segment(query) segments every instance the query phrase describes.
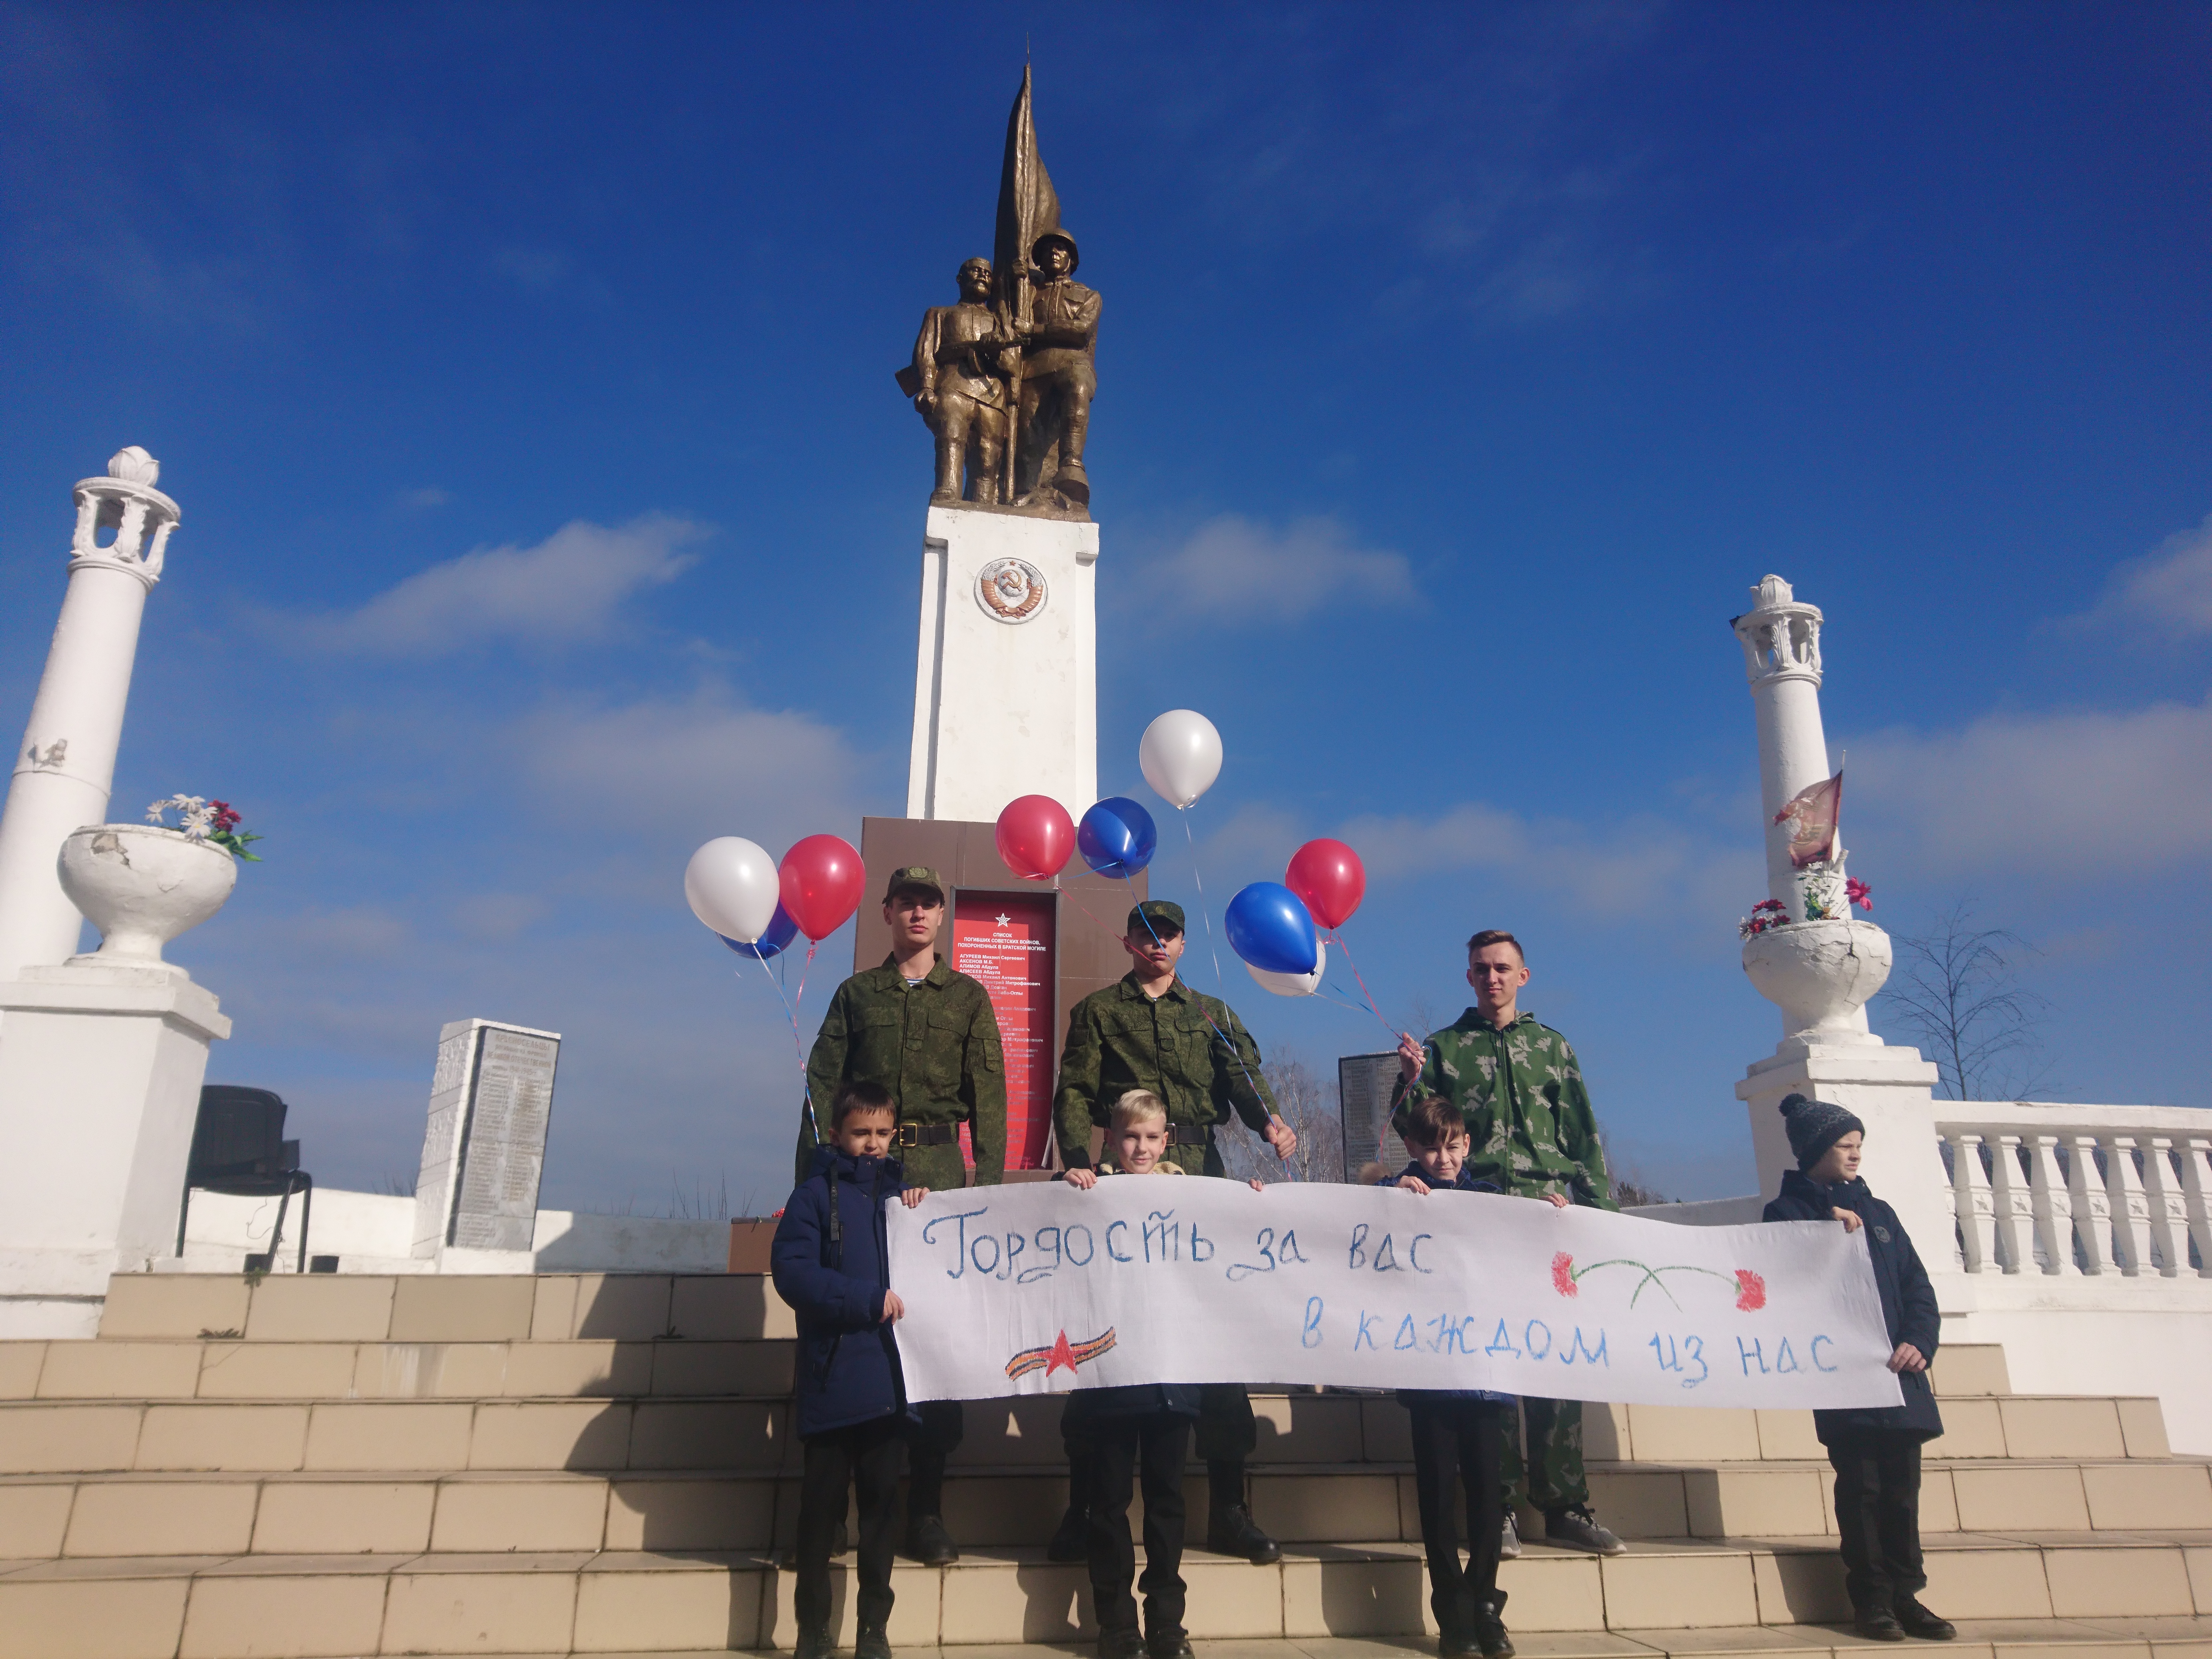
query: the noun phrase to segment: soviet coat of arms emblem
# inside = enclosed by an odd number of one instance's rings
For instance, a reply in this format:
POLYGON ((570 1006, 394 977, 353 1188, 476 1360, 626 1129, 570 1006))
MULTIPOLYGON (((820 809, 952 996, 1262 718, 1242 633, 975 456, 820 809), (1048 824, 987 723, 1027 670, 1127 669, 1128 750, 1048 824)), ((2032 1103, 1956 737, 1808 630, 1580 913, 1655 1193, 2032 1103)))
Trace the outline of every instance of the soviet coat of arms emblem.
POLYGON ((980 604, 994 617, 1009 624, 1024 623, 1040 612, 1046 603, 1048 588, 1045 577, 1036 568, 1020 559, 1003 558, 987 563, 978 574, 976 590, 980 604))

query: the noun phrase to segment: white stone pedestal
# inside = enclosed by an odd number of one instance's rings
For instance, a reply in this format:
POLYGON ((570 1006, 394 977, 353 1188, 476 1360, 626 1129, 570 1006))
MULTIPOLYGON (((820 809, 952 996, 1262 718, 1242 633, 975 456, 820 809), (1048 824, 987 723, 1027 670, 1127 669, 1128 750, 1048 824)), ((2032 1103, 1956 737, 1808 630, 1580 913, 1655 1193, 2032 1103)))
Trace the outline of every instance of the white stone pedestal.
POLYGON ((140 1271, 174 1252, 179 1209, 210 1042, 231 1033, 216 998, 176 968, 156 963, 124 966, 82 956, 60 965, 28 968, 0 988, 6 1041, 0 1042, 0 1127, 4 1127, 4 1156, 0 1156, 0 1338, 94 1336, 111 1273, 140 1271))
POLYGON ((927 513, 923 554, 917 679, 907 817, 993 822, 1008 802, 1026 793, 1048 794, 1077 818, 1097 800, 1095 581, 1100 535, 1095 524, 965 507, 932 507, 927 513))

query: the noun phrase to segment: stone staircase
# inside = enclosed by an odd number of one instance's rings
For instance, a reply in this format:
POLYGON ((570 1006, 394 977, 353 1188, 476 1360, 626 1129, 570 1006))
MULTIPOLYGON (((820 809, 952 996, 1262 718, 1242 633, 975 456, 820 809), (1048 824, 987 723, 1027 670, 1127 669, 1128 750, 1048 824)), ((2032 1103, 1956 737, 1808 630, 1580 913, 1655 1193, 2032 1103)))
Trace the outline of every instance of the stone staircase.
MULTIPOLYGON (((759 1276, 425 1277, 141 1275, 114 1279, 97 1341, 0 1343, 0 1656, 657 1653, 789 1646, 792 1576, 775 1568, 796 1516, 798 1449, 788 1431, 791 1316, 759 1276)), ((1923 1510, 1934 1607, 1962 1623, 1962 1648, 2061 1647, 2087 1659, 2212 1655, 2212 1469, 2169 1453, 2156 1401, 2012 1395, 1999 1349, 1958 1347, 1937 1362, 1948 1434, 1929 1448, 1923 1510)), ((1606 1561, 1533 1546, 1503 1573, 1515 1638, 1531 1656, 1759 1654, 1857 1644, 1826 1625, 1845 1618, 1825 1462, 1806 1413, 1637 1407, 1591 1408, 1588 1433, 1596 1507, 1632 1549, 1606 1561)), ((1263 1569, 1194 1552, 1186 1558, 1194 1637, 1275 1643, 1328 1659, 1359 1637, 1418 1641, 1428 1619, 1402 1410, 1387 1398, 1303 1393, 1257 1396, 1256 1518, 1286 1545, 1283 1562, 1263 1569)), ((946 1509, 965 1557, 946 1570, 899 1565, 891 1639, 901 1648, 1088 1641, 1083 1570, 1046 1563, 1041 1548, 1066 1498, 1055 1401, 973 1404, 946 1509)))

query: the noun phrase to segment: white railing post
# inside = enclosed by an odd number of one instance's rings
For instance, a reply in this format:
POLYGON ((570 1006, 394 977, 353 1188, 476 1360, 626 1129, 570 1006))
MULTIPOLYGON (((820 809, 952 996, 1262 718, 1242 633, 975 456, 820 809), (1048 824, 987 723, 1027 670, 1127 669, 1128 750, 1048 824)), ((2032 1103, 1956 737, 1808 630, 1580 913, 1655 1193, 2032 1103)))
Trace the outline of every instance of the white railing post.
POLYGON ((2072 1208, 2064 1180, 2059 1170, 2056 1156, 2057 1135, 2039 1134, 2022 1138, 2029 1146, 2031 1201, 2037 1237, 2045 1255, 2045 1273, 2071 1277, 2080 1273, 2074 1258, 2072 1208))
POLYGON ((2112 1206, 2095 1164, 2100 1146, 2096 1136, 2075 1133, 2061 1138, 2069 1152, 2069 1191, 2075 1231, 2081 1247, 2083 1273, 2094 1275, 2108 1273, 2114 1266, 2111 1230, 2112 1206))
POLYGON ((1999 1259, 2006 1273, 2018 1273, 2033 1271, 2033 1212, 2031 1197, 2024 1181, 2020 1158, 2021 1136, 2001 1134, 1994 1138, 1991 1175, 1993 1206, 1999 1259))
POLYGON ((2201 1264, 2200 1275, 2212 1278, 2212 1161, 2208 1161, 2208 1152, 2212 1151, 2212 1139, 2191 1135, 2177 1146, 2182 1173, 2185 1200, 2191 1236, 2194 1239, 2201 1264))
POLYGON ((2147 1213, 2146 1231, 2160 1260, 2160 1275, 2175 1278, 2187 1272, 2187 1215, 2183 1196, 2176 1183, 2169 1158, 2173 1143, 2169 1137, 2144 1137, 2142 1141, 2144 1150, 2142 1180, 2147 1213))
POLYGON ((2116 1240, 2124 1258, 2124 1273, 2130 1277, 2154 1274, 2151 1259, 2149 1206, 2142 1180, 2136 1166, 2136 1150, 2143 1146, 2147 1162, 2151 1156, 2148 1137, 2117 1136, 2109 1139, 2105 1185, 2116 1240))
POLYGON ((1998 1272, 1993 1206, 1990 1182, 1981 1163, 1982 1135, 1960 1132, 1944 1135, 1951 1148, 1952 1187, 1965 1271, 1970 1273, 1998 1272))

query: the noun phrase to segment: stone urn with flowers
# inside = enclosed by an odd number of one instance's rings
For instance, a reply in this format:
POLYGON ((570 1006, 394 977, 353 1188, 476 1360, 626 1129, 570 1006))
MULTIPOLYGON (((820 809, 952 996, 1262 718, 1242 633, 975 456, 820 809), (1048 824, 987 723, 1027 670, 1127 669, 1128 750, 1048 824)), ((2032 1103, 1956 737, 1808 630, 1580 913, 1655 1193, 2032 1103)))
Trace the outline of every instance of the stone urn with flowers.
POLYGON ((212 917, 228 898, 236 881, 239 860, 258 861, 246 844, 260 837, 238 833, 239 815, 225 803, 179 795, 152 804, 146 823, 88 825, 76 830, 64 842, 58 860, 58 877, 67 896, 102 933, 100 951, 78 959, 118 965, 162 964, 164 946, 172 939, 212 917), (166 820, 172 810, 179 816, 173 828, 166 820))

